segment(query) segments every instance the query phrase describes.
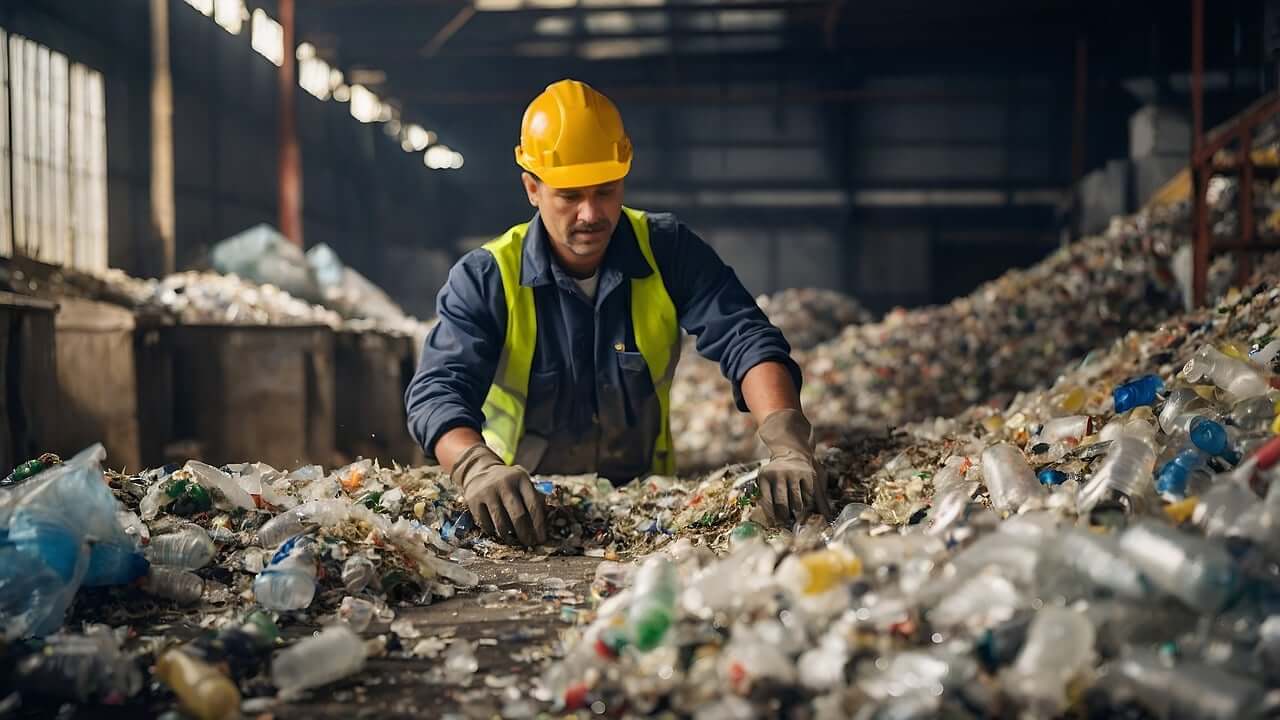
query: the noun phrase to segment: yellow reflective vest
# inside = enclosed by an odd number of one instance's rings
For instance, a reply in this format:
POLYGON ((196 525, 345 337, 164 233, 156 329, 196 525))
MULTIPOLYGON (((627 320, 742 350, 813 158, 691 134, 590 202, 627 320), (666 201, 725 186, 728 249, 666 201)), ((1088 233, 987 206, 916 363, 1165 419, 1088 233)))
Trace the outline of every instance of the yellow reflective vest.
MULTIPOLYGON (((506 335, 494 378, 483 406, 485 420, 482 433, 488 445, 507 463, 512 463, 525 430, 524 418, 537 335, 537 316, 533 288, 520 284, 523 247, 528 222, 511 228, 501 236, 483 246, 495 257, 500 272, 507 313, 506 335)), ((660 407, 660 426, 652 455, 651 471, 656 474, 675 475, 676 465, 669 420, 670 392, 675 365, 678 360, 679 328, 675 306, 665 287, 651 248, 648 222, 644 212, 624 207, 623 213, 632 226, 640 249, 653 272, 646 277, 630 279, 633 332, 637 347, 647 364, 660 407)))

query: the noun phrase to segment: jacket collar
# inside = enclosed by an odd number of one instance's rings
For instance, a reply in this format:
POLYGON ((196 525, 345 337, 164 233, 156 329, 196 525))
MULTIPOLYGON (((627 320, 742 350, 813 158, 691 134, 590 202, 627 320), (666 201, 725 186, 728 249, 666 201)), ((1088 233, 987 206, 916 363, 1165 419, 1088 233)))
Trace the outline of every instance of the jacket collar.
MULTIPOLYGON (((524 237, 521 276, 521 285, 532 287, 555 283, 557 274, 565 274, 555 261, 549 244, 550 240, 539 213, 535 212, 524 237)), ((621 277, 630 278, 648 277, 653 271, 640 249, 634 230, 628 217, 624 214, 620 219, 613 233, 600 270, 602 279, 616 271, 621 277)))

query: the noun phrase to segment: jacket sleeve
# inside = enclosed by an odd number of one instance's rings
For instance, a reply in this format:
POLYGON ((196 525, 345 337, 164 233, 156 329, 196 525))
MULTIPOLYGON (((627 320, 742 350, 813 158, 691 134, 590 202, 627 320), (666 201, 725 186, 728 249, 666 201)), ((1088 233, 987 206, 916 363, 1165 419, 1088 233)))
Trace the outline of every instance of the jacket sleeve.
POLYGON ((724 263, 710 246, 685 225, 668 214, 650 215, 653 251, 667 289, 676 307, 680 326, 697 337, 696 348, 702 356, 719 363, 723 375, 732 383, 735 401, 740 411, 748 411, 741 389, 741 383, 747 372, 760 363, 768 361, 780 362, 789 370, 798 392, 802 383, 802 371, 790 356, 790 347, 780 330, 771 323, 730 267, 724 263))
POLYGON ((479 432, 483 424, 483 403, 495 373, 505 337, 506 318, 504 294, 496 261, 488 251, 479 249, 467 254, 451 269, 447 282, 437 296, 437 323, 426 339, 417 370, 405 393, 408 430, 433 460, 435 443, 446 431, 458 427, 470 427, 479 432))

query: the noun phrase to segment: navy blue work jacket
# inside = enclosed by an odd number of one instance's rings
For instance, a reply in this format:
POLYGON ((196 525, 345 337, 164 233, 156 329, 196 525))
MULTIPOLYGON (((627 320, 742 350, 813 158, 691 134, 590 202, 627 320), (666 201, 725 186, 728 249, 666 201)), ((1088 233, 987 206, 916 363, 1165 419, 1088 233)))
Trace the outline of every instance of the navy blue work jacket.
MULTIPOLYGON (((649 370, 634 341, 629 278, 648 276, 651 270, 641 251, 631 224, 624 215, 618 223, 602 264, 594 303, 555 261, 543 223, 535 213, 524 238, 521 283, 534 289, 537 320, 537 341, 530 378, 525 433, 515 460, 532 472, 557 475, 596 472, 618 483, 647 473, 661 420, 649 370)), ((455 264, 437 298, 438 325, 428 334, 417 371, 405 394, 409 431, 431 457, 438 437, 454 427, 469 427, 479 431, 483 422, 482 406, 495 373, 505 337, 507 314, 499 269, 493 256, 483 248, 470 251, 455 264)), ((781 332, 771 324, 734 273, 700 237, 670 214, 648 214, 652 250, 682 328, 696 337, 697 352, 717 363, 732 386, 739 410, 747 411, 739 385, 748 371, 763 361, 779 361, 789 369, 799 390, 802 375, 781 332)), ((673 438, 678 459, 680 437, 673 438)))

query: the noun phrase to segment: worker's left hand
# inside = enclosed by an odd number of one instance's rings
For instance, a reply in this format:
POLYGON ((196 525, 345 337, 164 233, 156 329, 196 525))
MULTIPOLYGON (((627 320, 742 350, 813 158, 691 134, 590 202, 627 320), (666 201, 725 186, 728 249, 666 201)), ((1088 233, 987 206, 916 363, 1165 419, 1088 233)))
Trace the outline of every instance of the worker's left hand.
POLYGON ((768 521, 775 526, 799 521, 816 511, 828 517, 832 514, 827 494, 825 470, 815 461, 811 425, 799 410, 787 409, 771 413, 760 426, 758 435, 762 443, 769 449, 770 459, 761 469, 757 480, 761 494, 759 504, 768 521))

